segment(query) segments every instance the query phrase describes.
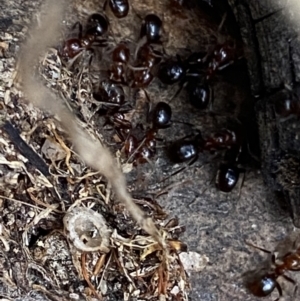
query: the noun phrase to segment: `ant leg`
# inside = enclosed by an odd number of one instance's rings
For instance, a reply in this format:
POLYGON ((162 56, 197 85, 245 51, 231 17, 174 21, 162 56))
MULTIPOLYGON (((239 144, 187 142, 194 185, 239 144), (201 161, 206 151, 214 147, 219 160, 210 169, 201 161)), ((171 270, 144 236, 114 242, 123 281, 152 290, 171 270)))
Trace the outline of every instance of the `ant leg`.
POLYGON ((279 295, 279 298, 278 298, 273 301, 279 301, 282 296, 282 289, 279 283, 276 281, 276 287, 278 291, 279 295))
POLYGON ((144 93, 145 93, 146 99, 148 103, 148 111, 147 113, 146 120, 149 124, 151 121, 151 117, 152 113, 151 115, 153 104, 153 102, 152 102, 148 93, 145 89, 143 89, 144 93))
MULTIPOLYGON (((66 67, 69 71, 70 69, 73 65, 75 62, 75 60, 76 62, 81 55, 82 57, 82 52, 81 50, 78 54, 66 63, 66 67)), ((84 49, 82 48, 81 48, 82 50, 84 49)))
POLYGON ((260 163, 261 160, 258 158, 260 157, 258 157, 254 154, 253 153, 250 148, 249 142, 247 142, 247 150, 251 158, 253 158, 256 162, 260 163))
POLYGON ((293 295, 294 300, 298 289, 298 285, 295 285, 295 286, 293 294, 293 295))
POLYGON ((220 32, 223 27, 225 22, 227 18, 227 14, 226 12, 223 16, 221 21, 218 27, 218 32, 220 32))
POLYGON ((137 43, 136 48, 134 54, 134 61, 136 61, 137 60, 138 52, 142 46, 144 46, 147 42, 147 37, 145 36, 141 38, 137 43))
POLYGON ((100 47, 106 47, 108 46, 108 42, 107 39, 96 39, 94 43, 93 42, 93 46, 100 47))
POLYGON ((210 95, 209 107, 209 111, 212 112, 213 112, 214 96, 214 91, 212 87, 210 85, 209 87, 209 92, 211 96, 210 95))
POLYGON ((149 69, 148 67, 142 67, 144 66, 139 67, 135 67, 129 64, 128 63, 127 67, 132 70, 135 71, 143 71, 149 69))
MULTIPOLYGON (((178 120, 173 120, 172 123, 175 124, 181 124, 186 125, 192 128, 192 130, 195 126, 195 125, 191 123, 178 120)), ((185 138, 193 136, 194 135, 189 135, 186 137, 185 138)))
MULTIPOLYGON (((201 191, 201 195, 203 195, 206 191, 212 184, 215 180, 216 176, 213 176, 209 182, 208 186, 207 184, 206 187, 201 191)), ((206 165, 211 163, 211 160, 207 161, 202 165, 200 169, 201 169, 206 165)), ((188 205, 189 209, 193 203, 194 204, 197 198, 195 199, 191 202, 188 205)))
POLYGON ((183 83, 185 82, 181 83, 180 82, 179 88, 176 92, 170 99, 170 101, 171 101, 177 97, 185 86, 187 85, 187 82, 183 83))
POLYGON ((107 6, 108 2, 108 0, 105 0, 103 6, 103 11, 106 11, 107 6))
POLYGON ((93 48, 87 48, 86 51, 90 53, 90 56, 88 62, 88 66, 90 67, 92 63, 92 62, 95 52, 93 48))
MULTIPOLYGON (((198 156, 196 156, 196 157, 192 159, 188 162, 187 161, 186 165, 180 168, 176 171, 172 173, 172 174, 161 180, 161 182, 163 182, 169 179, 174 176, 190 167, 198 158, 198 156)), ((205 165, 201 166, 201 169, 203 166, 205 165)))
POLYGON ((78 21, 72 26, 72 30, 74 30, 78 25, 78 39, 80 39, 81 41, 82 37, 83 27, 81 23, 78 21))
POLYGON ((275 11, 267 14, 263 16, 253 20, 254 24, 256 24, 263 21, 263 20, 267 19, 276 14, 282 11, 285 8, 280 8, 275 11))
POLYGON ((246 174, 244 169, 239 169, 239 170, 243 175, 243 177, 240 185, 239 186, 239 192, 238 196, 240 199, 241 195, 241 190, 245 181, 246 175, 245 177, 246 174))
POLYGON ((128 162, 129 164, 131 160, 135 158, 134 157, 145 143, 146 141, 146 136, 140 143, 139 145, 129 157, 126 161, 126 165, 128 162))
POLYGON ((297 288, 297 285, 295 280, 283 274, 282 277, 286 279, 284 280, 286 280, 291 283, 295 286, 294 293, 297 288))
POLYGON ((264 252, 268 254, 272 254, 272 252, 266 249, 262 248, 250 243, 245 240, 246 241, 244 241, 246 245, 247 243, 247 245, 259 250, 264 252))

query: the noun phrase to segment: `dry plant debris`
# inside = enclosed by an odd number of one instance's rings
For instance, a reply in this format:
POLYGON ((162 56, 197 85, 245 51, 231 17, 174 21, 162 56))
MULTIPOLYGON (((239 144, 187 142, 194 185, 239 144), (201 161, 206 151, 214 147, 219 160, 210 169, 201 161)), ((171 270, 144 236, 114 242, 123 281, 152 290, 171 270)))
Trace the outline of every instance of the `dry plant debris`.
MULTIPOLYGON (((2 128, 0 163, 7 168, 1 179, 5 191, 1 191, 0 202, 7 204, 2 214, 4 219, 8 219, 7 229, 1 224, 0 240, 3 246, 0 257, 1 266, 10 265, 9 252, 12 247, 22 261, 14 266, 9 266, 10 273, 3 275, 8 290, 2 295, 19 297, 25 300, 44 298, 39 300, 145 300, 188 300, 189 281, 178 253, 187 252, 187 247, 178 239, 182 229, 175 218, 168 221, 167 215, 154 199, 132 199, 127 191, 124 177, 120 170, 131 170, 132 166, 120 161, 118 153, 115 159, 103 145, 103 133, 90 122, 93 115, 93 106, 100 104, 89 102, 93 80, 85 63, 79 70, 62 65, 56 49, 50 48, 59 41, 60 23, 64 10, 61 1, 47 1, 39 16, 44 21, 29 31, 29 37, 22 48, 18 69, 24 94, 11 81, 9 94, 5 94, 5 105, 1 117, 4 122, 2 128), (38 62, 37 58, 46 54, 39 67, 44 80, 36 76, 34 69, 38 62), (77 86, 77 103, 70 103, 73 86, 77 86), (18 232, 22 233, 22 245, 16 242, 18 232), (84 118, 78 121, 75 116, 79 110, 84 118), (17 291, 21 285, 22 293, 17 291), (50 167, 45 171, 45 164, 50 167), (24 280, 20 275, 27 275, 24 280)), ((204 263, 202 269, 209 259, 202 258, 204 263)))

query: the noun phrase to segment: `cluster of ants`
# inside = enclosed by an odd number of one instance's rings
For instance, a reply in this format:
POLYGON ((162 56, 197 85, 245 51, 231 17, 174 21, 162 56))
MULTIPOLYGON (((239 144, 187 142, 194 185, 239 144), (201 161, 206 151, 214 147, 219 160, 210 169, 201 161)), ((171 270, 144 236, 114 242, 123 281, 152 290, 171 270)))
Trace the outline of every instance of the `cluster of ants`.
MULTIPOLYGON (((101 102, 107 118, 107 122, 113 125, 123 144, 123 150, 129 161, 138 164, 147 162, 156 154, 157 131, 171 126, 172 110, 170 105, 164 102, 158 102, 149 113, 148 120, 151 125, 146 131, 140 124, 140 128, 145 132, 140 140, 133 133, 132 123, 125 118, 126 109, 122 111, 126 103, 124 87, 146 89, 156 76, 165 85, 179 84, 180 90, 176 92, 176 96, 184 86, 187 92, 190 104, 199 110, 203 110, 213 103, 213 95, 211 85, 211 81, 218 72, 235 62, 239 58, 234 43, 227 41, 222 44, 217 44, 212 51, 205 53, 195 53, 184 60, 179 57, 165 59, 162 43, 162 20, 156 14, 149 14, 143 19, 140 31, 140 38, 133 54, 127 42, 121 42, 110 52, 111 58, 110 64, 106 72, 106 79, 102 80, 93 93, 94 99, 101 102)), ((168 147, 168 156, 174 163, 191 162, 196 160, 200 152, 226 151, 224 163, 219 166, 215 182, 218 189, 224 192, 229 192, 235 187, 242 169, 238 167, 243 142, 241 130, 235 128, 225 128, 204 138, 199 131, 193 138, 187 137, 174 142, 168 147)), ((85 51, 94 52, 94 47, 99 46, 103 48, 107 47, 107 40, 106 35, 109 28, 109 20, 103 12, 90 15, 84 27, 78 22, 73 26, 79 28, 78 37, 65 40, 59 51, 60 56, 65 60, 72 60, 85 51)), ((252 273, 246 282, 246 286, 253 295, 260 297, 268 296, 276 287, 282 297, 282 290, 276 279, 281 275, 294 284, 296 283, 284 274, 288 270, 294 271, 300 270, 299 259, 299 248, 294 252, 286 254, 279 263, 272 256, 272 264, 264 269, 252 273)), ((292 115, 300 116, 300 106, 297 97, 293 96, 275 103, 275 111, 281 118, 286 118, 292 115)), ((104 11, 108 3, 113 14, 118 18, 126 17, 130 8, 128 0, 110 0, 105 2, 104 11)))
MULTIPOLYGON (((184 86, 187 91, 191 105, 199 110, 203 110, 213 103, 213 95, 210 82, 217 72, 232 64, 238 57, 234 43, 230 41, 215 46, 213 50, 208 53, 194 53, 184 60, 179 57, 165 59, 164 51, 162 43, 162 20, 156 14, 147 14, 143 20, 140 31, 140 37, 133 55, 127 42, 122 42, 117 45, 109 52, 111 60, 106 72, 106 79, 102 80, 93 93, 94 99, 103 103, 101 112, 105 112, 107 122, 113 125, 120 139, 123 143, 123 150, 129 161, 135 164, 148 162, 156 154, 156 143, 158 130, 171 126, 172 109, 169 104, 162 102, 157 103, 149 113, 148 121, 151 120, 151 128, 144 130, 143 125, 137 125, 145 131, 143 137, 139 139, 134 135, 131 122, 124 117, 127 112, 124 87, 146 89, 156 76, 164 85, 180 84, 176 96, 184 86)), ((216 178, 216 187, 223 192, 229 192, 236 186, 241 170, 238 166, 238 161, 242 145, 241 134, 235 129, 224 129, 204 139, 199 132, 193 139, 184 138, 171 144, 167 152, 172 161, 178 163, 196 160, 200 152, 205 151, 212 152, 222 150, 229 150, 226 156, 226 163, 220 165, 216 178)), ((79 22, 75 23, 74 28, 78 26, 79 32, 78 37, 65 40, 59 51, 60 56, 66 60, 74 59, 85 50, 93 53, 96 46, 107 47, 107 40, 106 35, 109 28, 109 21, 104 13, 96 13, 89 16, 84 28, 79 22)), ((130 10, 128 1, 111 1, 107 1, 111 10, 117 18, 125 18, 130 10)))

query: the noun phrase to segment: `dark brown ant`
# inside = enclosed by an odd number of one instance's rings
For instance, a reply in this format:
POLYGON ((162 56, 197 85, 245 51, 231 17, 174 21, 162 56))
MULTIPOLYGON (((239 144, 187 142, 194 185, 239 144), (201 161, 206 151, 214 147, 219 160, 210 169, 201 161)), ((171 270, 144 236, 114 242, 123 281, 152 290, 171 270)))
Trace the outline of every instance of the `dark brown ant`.
POLYGON ((130 50, 126 44, 122 43, 120 43, 113 51, 112 56, 112 60, 113 62, 109 70, 109 76, 112 81, 124 84, 127 82, 127 74, 126 76, 127 71, 127 67, 129 63, 130 57, 130 50))
POLYGON ((261 268, 256 270, 250 271, 244 274, 244 283, 246 287, 254 296, 259 297, 264 297, 269 295, 276 289, 278 290, 279 296, 275 301, 278 301, 282 296, 282 289, 280 285, 277 280, 280 276, 295 286, 293 296, 295 297, 298 288, 295 281, 291 278, 286 275, 286 272, 291 271, 300 271, 300 253, 299 240, 297 243, 297 238, 293 241, 288 238, 276 247, 274 253, 259 247, 253 245, 248 243, 247 244, 255 248, 265 252, 271 254, 271 261, 265 263, 261 268), (287 245, 288 241, 290 245, 287 245))
POLYGON ((120 140, 120 141, 124 141, 129 134, 132 129, 132 125, 130 121, 126 119, 126 113, 127 113, 132 109, 130 108, 125 108, 122 106, 111 106, 110 102, 104 104, 102 108, 98 111, 98 115, 104 117, 105 123, 104 121, 103 128, 107 125, 111 125, 116 132, 120 140))
POLYGON ((103 7, 104 11, 106 8, 108 2, 109 6, 115 17, 119 18, 123 18, 127 16, 129 12, 129 4, 128 0, 106 0, 103 7))
POLYGON ((136 155, 136 162, 142 164, 140 163, 144 163, 149 162, 149 159, 153 157, 156 153, 156 140, 157 130, 156 130, 150 129, 152 130, 148 130, 142 142, 141 140, 141 147, 138 151, 136 155))
POLYGON ((139 66, 147 67, 151 71, 160 63, 162 58, 162 54, 154 49, 153 50, 153 46, 149 44, 145 44, 139 48, 137 52, 137 61, 139 66))
POLYGON ((146 69, 138 70, 131 70, 130 77, 131 81, 130 83, 130 87, 135 88, 146 88, 152 81, 154 77, 150 71, 149 68, 144 68, 146 69))
POLYGON ((148 14, 144 19, 142 23, 140 34, 140 40, 137 46, 136 50, 135 57, 138 63, 137 68, 146 68, 143 70, 133 70, 131 75, 132 79, 132 88, 142 88, 146 87, 150 84, 154 77, 152 73, 154 67, 158 65, 161 59, 162 55, 159 51, 154 51, 152 44, 161 44, 162 21, 157 15, 153 14, 148 14))
POLYGON ((131 122, 126 119, 124 113, 120 112, 117 112, 108 117, 110 122, 118 129, 120 129, 123 131, 121 132, 126 132, 132 128, 131 122))
POLYGON ((215 182, 216 188, 223 192, 227 192, 225 193, 231 192, 236 185, 239 179, 240 172, 244 172, 244 170, 238 167, 238 163, 242 148, 240 147, 242 146, 237 145, 237 146, 232 148, 226 151, 225 158, 226 163, 222 163, 219 167, 215 180, 215 182))
POLYGON ((155 43, 159 41, 160 35, 161 20, 154 13, 146 16, 143 22, 141 32, 141 36, 147 39, 140 45, 138 45, 134 58, 137 60, 134 64, 130 63, 130 50, 126 43, 121 43, 115 47, 112 53, 112 63, 108 71, 110 80, 119 83, 127 85, 133 88, 145 88, 150 84, 154 77, 152 73, 153 69, 160 61, 162 55, 157 51, 155 51, 149 43, 155 43))
POLYGON ((205 54, 201 52, 197 53, 194 53, 185 60, 182 60, 178 55, 176 60, 170 59, 160 64, 157 75, 161 82, 167 85, 172 85, 179 82, 179 88, 175 94, 171 98, 171 100, 179 95, 184 86, 188 94, 188 99, 192 106, 200 110, 208 109, 212 109, 213 101, 214 97, 212 88, 208 81, 203 80, 205 74, 204 71, 205 58, 205 54))
POLYGON ((72 38, 65 41, 63 45, 59 51, 60 56, 66 59, 72 59, 84 50, 92 50, 92 46, 96 41, 101 46, 106 46, 106 40, 99 40, 98 38, 102 36, 107 32, 109 24, 108 20, 105 15, 96 13, 89 16, 84 33, 83 32, 82 25, 78 22, 74 24, 73 29, 77 26, 79 27, 79 31, 78 38, 72 38))
POLYGON ((231 149, 232 148, 240 145, 240 137, 239 132, 227 129, 222 130, 222 131, 215 133, 204 139, 200 133, 196 135, 193 139, 182 139, 173 143, 172 144, 168 151, 170 159, 174 162, 178 163, 196 159, 199 153, 204 151, 208 151, 213 152, 219 150, 231 149))
POLYGON ((133 134, 129 134, 126 140, 125 139, 124 148, 125 154, 128 158, 127 162, 132 162, 134 165, 149 162, 150 158, 151 158, 155 155, 156 151, 156 140, 157 130, 151 129, 146 132, 146 133, 142 139, 138 140, 133 134))
POLYGON ((162 55, 159 51, 157 51, 153 48, 151 44, 145 44, 139 47, 137 51, 136 56, 137 63, 134 68, 131 68, 131 74, 130 74, 132 82, 130 87, 137 88, 144 88, 148 86, 154 78, 153 73, 155 73, 155 69, 161 61, 162 55))
POLYGON ((143 138, 139 142, 131 133, 128 137, 125 142, 125 147, 124 147, 126 155, 129 156, 129 159, 133 159, 134 164, 139 163, 139 164, 149 162, 149 159, 155 155, 156 151, 156 142, 158 138, 156 137, 159 129, 162 129, 170 126, 171 122, 172 111, 170 106, 164 102, 158 102, 150 114, 152 124, 152 128, 146 131, 146 133, 143 138))
POLYGON ((126 139, 124 143, 124 150, 125 154, 128 158, 132 157, 138 146, 138 141, 136 137, 134 135, 130 134, 126 137, 126 139))
POLYGON ((133 88, 144 88, 148 86, 151 82, 153 80, 153 76, 149 67, 144 65, 140 66, 132 66, 130 63, 130 50, 125 43, 121 43, 113 50, 112 57, 113 63, 109 70, 109 76, 112 81, 128 85, 133 88))
POLYGON ((240 170, 236 165, 228 163, 226 163, 220 165, 218 170, 217 173, 215 181, 216 188, 223 192, 231 192, 237 183, 239 178, 240 172, 240 170))
POLYGON ((116 84, 107 79, 102 81, 101 81, 99 86, 96 92, 93 93, 93 97, 98 101, 102 102, 108 106, 113 105, 122 106, 125 102, 125 94, 123 89, 120 85, 116 85, 116 84))
POLYGON ((240 145, 241 141, 240 140, 240 134, 237 130, 223 129, 218 132, 214 133, 208 137, 205 141, 203 148, 205 150, 212 152, 219 150, 229 149, 233 147, 233 146, 240 145))
POLYGON ((238 50, 237 49, 236 44, 232 41, 227 41, 221 44, 217 44, 210 55, 204 60, 208 60, 208 65, 207 70, 206 79, 210 80, 214 77, 217 72, 222 70, 232 64, 237 60, 241 58, 241 56, 238 50))
POLYGON ((180 86, 178 90, 171 99, 172 99, 179 95, 183 87, 185 87, 189 95, 189 100, 191 104, 195 107, 199 109, 206 109, 209 104, 212 105, 213 95, 211 87, 208 83, 204 82, 203 79, 205 74, 204 69, 204 65, 205 59, 203 53, 195 53, 191 55, 185 60, 182 60, 178 55, 176 59, 169 59, 164 62, 160 64, 157 75, 161 82, 167 85, 172 85, 178 82, 180 86))

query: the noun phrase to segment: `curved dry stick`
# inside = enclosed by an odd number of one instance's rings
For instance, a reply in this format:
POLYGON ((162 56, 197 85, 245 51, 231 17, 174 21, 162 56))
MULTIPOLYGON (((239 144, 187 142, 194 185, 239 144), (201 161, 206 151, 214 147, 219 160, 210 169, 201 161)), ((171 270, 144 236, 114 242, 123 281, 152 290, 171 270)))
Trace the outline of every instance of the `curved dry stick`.
POLYGON ((58 39, 57 35, 61 30, 61 23, 63 19, 64 10, 69 1, 55 0, 47 0, 41 10, 41 24, 34 27, 29 31, 30 35, 22 47, 19 59, 19 74, 21 78, 25 95, 28 100, 35 106, 57 116, 60 120, 61 124, 71 139, 78 153, 85 162, 88 165, 102 173, 112 185, 119 200, 124 203, 132 216, 142 228, 164 246, 165 244, 159 232, 151 218, 145 216, 145 214, 133 201, 127 190, 125 177, 117 165, 109 150, 98 141, 93 141, 83 129, 77 124, 75 116, 63 105, 63 101, 47 89, 42 82, 42 81, 34 76, 34 67, 37 63, 37 58, 45 53, 50 46, 55 45, 58 39))

